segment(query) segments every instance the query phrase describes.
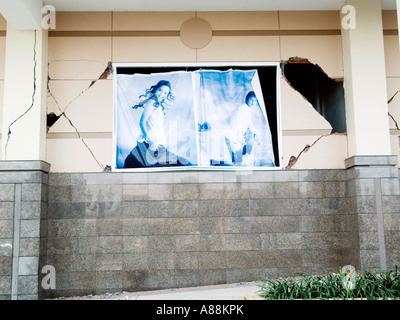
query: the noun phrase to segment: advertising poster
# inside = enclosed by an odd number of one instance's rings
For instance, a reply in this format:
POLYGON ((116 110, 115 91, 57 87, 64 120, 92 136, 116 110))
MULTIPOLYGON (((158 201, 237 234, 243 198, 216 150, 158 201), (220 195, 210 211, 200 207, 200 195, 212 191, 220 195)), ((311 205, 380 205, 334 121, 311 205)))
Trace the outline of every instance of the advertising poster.
POLYGON ((262 87, 257 69, 248 68, 244 70, 230 68, 226 70, 202 69, 184 71, 116 73, 114 83, 114 170, 126 170, 142 168, 185 167, 209 168, 220 167, 273 168, 277 166, 276 155, 277 149, 272 137, 270 124, 271 120, 276 124, 277 119, 268 119, 262 87))

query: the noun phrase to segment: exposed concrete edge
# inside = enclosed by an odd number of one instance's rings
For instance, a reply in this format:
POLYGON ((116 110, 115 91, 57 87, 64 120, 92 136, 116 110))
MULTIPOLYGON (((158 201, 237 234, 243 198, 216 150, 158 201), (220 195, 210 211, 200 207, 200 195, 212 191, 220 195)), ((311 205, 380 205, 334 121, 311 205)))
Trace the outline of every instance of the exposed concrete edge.
POLYGON ((20 160, 16 161, 12 160, 1 160, 0 163, 0 172, 3 171, 41 171, 47 173, 51 172, 50 171, 50 164, 44 161, 38 160, 20 160))
POLYGON ((345 159, 345 168, 348 169, 357 166, 395 166, 398 164, 398 160, 396 155, 383 155, 381 156, 354 156, 347 159, 345 159))

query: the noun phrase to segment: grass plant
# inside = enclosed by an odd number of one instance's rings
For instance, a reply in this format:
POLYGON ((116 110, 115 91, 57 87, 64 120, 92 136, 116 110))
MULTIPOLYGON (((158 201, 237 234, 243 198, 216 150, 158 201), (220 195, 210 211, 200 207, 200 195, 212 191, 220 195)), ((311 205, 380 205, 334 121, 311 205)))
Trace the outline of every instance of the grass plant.
POLYGON ((400 299, 400 274, 396 266, 395 270, 385 271, 369 272, 365 270, 355 273, 351 286, 347 281, 349 278, 348 274, 339 269, 339 273, 328 273, 321 275, 313 275, 288 278, 271 279, 267 278, 261 281, 259 294, 266 299, 271 300, 278 300, 285 299, 289 300, 300 299, 319 299, 323 300, 334 299, 360 299, 375 300, 380 299, 384 300, 393 299, 400 299))

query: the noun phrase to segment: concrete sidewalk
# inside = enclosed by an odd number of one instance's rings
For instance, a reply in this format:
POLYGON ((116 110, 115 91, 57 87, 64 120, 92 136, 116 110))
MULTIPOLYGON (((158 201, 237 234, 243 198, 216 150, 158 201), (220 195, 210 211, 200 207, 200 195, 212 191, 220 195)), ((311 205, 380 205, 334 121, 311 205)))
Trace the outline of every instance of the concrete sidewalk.
POLYGON ((109 293, 98 295, 93 295, 55 298, 55 300, 265 300, 257 294, 260 289, 260 283, 252 282, 241 282, 241 283, 207 286, 173 289, 167 289, 151 291, 129 292, 124 291, 115 293, 109 293))
POLYGON ((246 283, 242 283, 219 285, 198 287, 174 289, 159 290, 155 291, 137 292, 123 293, 116 297, 111 298, 108 300, 185 300, 264 300, 257 293, 260 289, 259 285, 254 282, 250 282, 246 283))

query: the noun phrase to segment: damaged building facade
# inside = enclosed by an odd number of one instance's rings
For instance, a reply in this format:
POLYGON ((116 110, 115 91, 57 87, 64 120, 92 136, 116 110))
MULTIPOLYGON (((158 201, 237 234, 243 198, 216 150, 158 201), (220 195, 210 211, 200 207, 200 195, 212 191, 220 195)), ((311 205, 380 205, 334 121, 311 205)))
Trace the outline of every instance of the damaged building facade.
POLYGON ((229 283, 337 270, 345 265, 352 265, 359 270, 393 269, 400 264, 400 198, 399 177, 400 59, 396 1, 387 0, 279 1, 145 1, 86 1, 82 4, 61 0, 13 0, 0 3, 0 157, 0 299, 39 299, 120 291, 135 291, 229 283), (113 151, 113 64, 118 63, 184 63, 277 62, 280 67, 280 165, 272 170, 196 170, 115 172, 111 170, 113 151), (190 18, 207 23, 211 30, 193 28, 183 35, 181 28, 190 18))

